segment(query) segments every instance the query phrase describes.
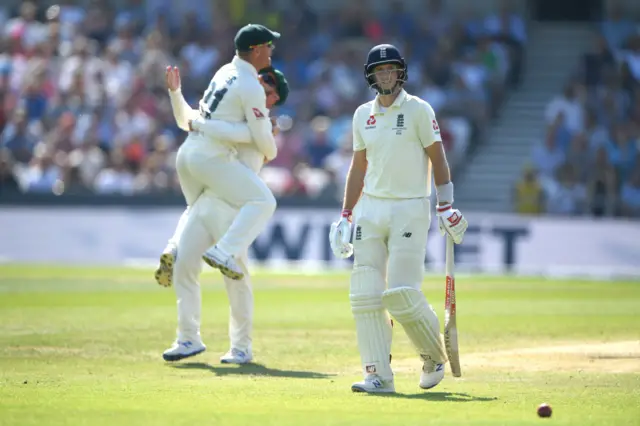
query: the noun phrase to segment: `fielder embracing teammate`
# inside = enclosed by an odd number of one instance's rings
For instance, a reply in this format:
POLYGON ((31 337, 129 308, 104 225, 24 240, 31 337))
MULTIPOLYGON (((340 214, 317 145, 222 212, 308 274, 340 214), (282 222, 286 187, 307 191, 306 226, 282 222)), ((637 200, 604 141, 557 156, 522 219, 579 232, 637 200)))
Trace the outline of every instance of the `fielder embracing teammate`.
POLYGON ((352 385, 352 392, 395 392, 393 374, 390 364, 392 326, 388 313, 401 325, 416 348, 424 364, 419 384, 424 390, 435 386, 444 378, 444 365, 447 360, 437 316, 421 291, 427 237, 430 221, 431 163, 433 168, 438 200, 437 214, 441 233, 450 235, 457 244, 461 243, 468 224, 460 212, 452 207, 453 185, 437 122, 432 107, 422 99, 408 94, 402 87, 407 79, 407 65, 396 47, 385 43, 370 50, 365 67, 365 77, 368 84, 378 92, 375 99, 360 106, 353 115, 353 158, 347 179, 341 220, 332 225, 329 238, 334 255, 345 258, 355 254, 350 289, 350 297, 365 380, 352 385), (352 236, 352 209, 355 231, 352 236))

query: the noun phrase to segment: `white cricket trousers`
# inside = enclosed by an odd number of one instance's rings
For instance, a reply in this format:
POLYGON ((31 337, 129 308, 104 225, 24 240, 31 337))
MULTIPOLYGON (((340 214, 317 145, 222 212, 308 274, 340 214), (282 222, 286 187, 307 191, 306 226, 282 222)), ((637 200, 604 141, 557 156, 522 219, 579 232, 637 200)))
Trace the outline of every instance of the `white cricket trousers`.
MULTIPOLYGON (((202 267, 202 253, 224 234, 232 223, 239 211, 214 196, 210 190, 205 190, 183 214, 171 242, 177 244, 178 253, 174 268, 173 282, 177 298, 178 320, 177 337, 179 341, 201 341, 200 329, 201 321, 201 292, 199 277, 202 267)), ((246 351, 251 348, 254 301, 248 268, 247 248, 236 258, 245 275, 243 279, 233 280, 227 277, 223 277, 230 305, 229 334, 231 347, 246 351)))
MULTIPOLYGON (((385 199, 363 194, 354 209, 353 216, 355 229, 353 238, 354 252, 354 268, 366 267, 375 270, 380 276, 382 282, 386 281, 389 288, 408 286, 420 289, 423 277, 427 238, 430 225, 430 202, 428 198, 405 199, 385 199)), ((375 292, 381 294, 386 288, 376 288, 375 292)))
POLYGON ((429 199, 425 198, 413 199, 382 199, 363 194, 355 208, 353 214, 355 228, 353 236, 354 260, 350 288, 350 301, 355 324, 363 375, 376 374, 384 380, 393 380, 393 374, 390 364, 390 358, 392 339, 392 324, 388 313, 383 304, 383 291, 399 287, 409 287, 420 289, 424 271, 424 262, 430 217, 429 199))
POLYGON ((182 191, 188 205, 192 206, 205 189, 210 189, 214 196, 227 203, 232 207, 240 209, 226 232, 217 242, 218 247, 225 252, 236 257, 249 247, 264 228, 275 211, 277 201, 267 186, 256 174, 230 154, 221 154, 219 147, 214 147, 215 141, 205 139, 197 134, 191 133, 177 152, 176 167, 182 191))

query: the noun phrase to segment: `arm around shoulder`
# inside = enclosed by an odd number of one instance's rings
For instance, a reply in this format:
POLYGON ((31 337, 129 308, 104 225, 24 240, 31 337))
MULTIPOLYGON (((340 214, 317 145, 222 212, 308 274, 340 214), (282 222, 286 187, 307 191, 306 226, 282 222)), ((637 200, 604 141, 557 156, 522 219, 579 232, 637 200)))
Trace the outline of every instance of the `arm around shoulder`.
POLYGON ((256 81, 255 87, 251 86, 242 89, 241 93, 242 103, 250 134, 259 151, 270 161, 276 157, 277 153, 277 148, 274 136, 272 132, 272 124, 269 118, 269 112, 266 106, 266 95, 261 85, 256 81))
POLYGON ((239 122, 237 123, 214 119, 206 119, 200 116, 199 116, 191 122, 191 125, 194 130, 202 132, 207 137, 220 139, 236 143, 249 144, 253 142, 250 130, 247 124, 243 122, 239 122))

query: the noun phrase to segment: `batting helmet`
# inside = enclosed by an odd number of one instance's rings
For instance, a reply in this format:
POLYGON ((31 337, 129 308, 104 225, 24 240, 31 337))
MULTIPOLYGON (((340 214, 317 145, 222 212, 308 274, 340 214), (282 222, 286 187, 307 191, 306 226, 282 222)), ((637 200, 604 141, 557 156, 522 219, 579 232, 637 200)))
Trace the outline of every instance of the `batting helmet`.
POLYGON ((393 93, 398 85, 402 86, 407 80, 407 66, 405 60, 401 55, 399 51, 395 46, 388 44, 382 44, 374 47, 369 51, 366 64, 364 66, 364 75, 369 87, 375 88, 377 92, 384 95, 393 93), (379 88, 376 83, 373 71, 376 66, 384 64, 396 64, 400 65, 402 73, 398 76, 397 85, 393 89, 384 91, 379 88))

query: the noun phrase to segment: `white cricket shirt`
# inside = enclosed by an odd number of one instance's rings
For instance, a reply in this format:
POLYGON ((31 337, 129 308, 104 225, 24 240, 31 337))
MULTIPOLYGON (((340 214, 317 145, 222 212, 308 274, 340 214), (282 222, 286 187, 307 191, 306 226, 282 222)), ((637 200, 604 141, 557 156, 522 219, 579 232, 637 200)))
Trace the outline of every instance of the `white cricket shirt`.
POLYGON ((440 130, 432 107, 425 101, 415 96, 409 95, 403 88, 390 108, 385 108, 380 105, 377 98, 358 107, 353 116, 353 151, 366 150, 368 165, 365 176, 363 193, 376 197, 400 199, 429 197, 431 190, 431 165, 424 149, 436 142, 441 141, 440 130))
MULTIPOLYGON (((199 113, 205 119, 214 119, 232 123, 244 123, 249 127, 251 138, 261 153, 270 160, 276 157, 277 151, 275 140, 272 131, 272 127, 266 107, 266 94, 258 79, 258 74, 255 68, 249 63, 235 56, 232 61, 219 69, 211 80, 210 84, 199 103, 199 113)), ((237 152, 233 141, 224 139, 222 135, 208 136, 200 133, 201 138, 209 141, 214 140, 213 148, 218 148, 223 152, 237 152)))

